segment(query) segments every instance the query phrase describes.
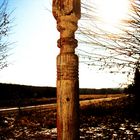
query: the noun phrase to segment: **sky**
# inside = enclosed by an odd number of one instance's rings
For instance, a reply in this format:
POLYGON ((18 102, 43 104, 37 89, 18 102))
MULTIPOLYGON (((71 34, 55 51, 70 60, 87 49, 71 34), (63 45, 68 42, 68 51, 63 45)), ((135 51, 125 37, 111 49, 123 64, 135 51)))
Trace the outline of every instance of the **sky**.
MULTIPOLYGON (((51 12, 51 0, 8 0, 8 9, 9 11, 14 9, 14 11, 10 17, 15 19, 12 23, 13 27, 12 27, 8 38, 10 42, 15 42, 10 47, 12 48, 9 53, 11 54, 8 59, 9 66, 0 71, 0 82, 7 83, 18 84, 38 86, 56 86, 56 58, 59 53, 59 49, 57 46, 57 41, 59 38, 59 33, 56 28, 56 22, 51 12)), ((122 75, 120 76, 112 74, 107 74, 101 71, 94 70, 94 66, 91 70, 87 67, 89 66, 79 63, 79 84, 80 88, 99 88, 118 87, 120 83, 126 82, 126 75, 122 75)))

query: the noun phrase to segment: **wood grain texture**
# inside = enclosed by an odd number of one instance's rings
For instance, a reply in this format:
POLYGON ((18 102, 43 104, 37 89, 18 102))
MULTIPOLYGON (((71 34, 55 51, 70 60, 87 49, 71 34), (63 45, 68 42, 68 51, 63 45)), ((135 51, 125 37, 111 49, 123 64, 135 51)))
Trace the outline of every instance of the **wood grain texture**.
POLYGON ((77 41, 75 38, 75 31, 77 30, 78 26, 78 21, 80 17, 80 0, 53 0, 53 14, 57 22, 57 29, 60 33, 60 38, 57 42, 58 47, 60 48, 60 52, 58 56, 57 57, 57 139, 60 140, 78 140, 79 138, 79 88, 78 67, 78 57, 75 53, 75 49, 77 46, 77 41))

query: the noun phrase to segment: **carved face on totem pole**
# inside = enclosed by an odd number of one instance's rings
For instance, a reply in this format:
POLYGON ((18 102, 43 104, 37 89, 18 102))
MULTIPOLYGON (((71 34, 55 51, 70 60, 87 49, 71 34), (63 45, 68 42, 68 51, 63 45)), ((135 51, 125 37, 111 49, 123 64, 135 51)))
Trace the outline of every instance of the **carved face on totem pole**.
POLYGON ((58 18, 56 17, 62 16, 74 14, 76 17, 80 19, 80 11, 81 13, 80 8, 80 0, 53 0, 53 14, 56 19, 58 18))

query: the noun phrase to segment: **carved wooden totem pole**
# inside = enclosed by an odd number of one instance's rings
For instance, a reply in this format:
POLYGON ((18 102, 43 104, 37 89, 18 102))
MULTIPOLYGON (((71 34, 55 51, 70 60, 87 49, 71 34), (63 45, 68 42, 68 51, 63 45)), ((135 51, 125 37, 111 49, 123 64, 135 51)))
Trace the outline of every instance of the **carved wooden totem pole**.
POLYGON ((75 38, 75 31, 76 31, 78 27, 77 23, 80 18, 80 0, 53 0, 53 14, 57 22, 57 28, 60 33, 60 38, 58 41, 58 46, 60 49, 60 53, 57 57, 57 136, 58 134, 57 139, 60 140, 78 140, 79 138, 79 89, 78 68, 78 57, 75 53, 75 49, 77 46, 77 41, 75 38))

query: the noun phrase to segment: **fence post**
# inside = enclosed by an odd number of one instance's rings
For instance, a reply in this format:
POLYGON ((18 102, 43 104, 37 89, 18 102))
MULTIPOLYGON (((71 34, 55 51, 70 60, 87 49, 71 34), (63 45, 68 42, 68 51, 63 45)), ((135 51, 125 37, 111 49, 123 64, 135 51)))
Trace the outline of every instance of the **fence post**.
POLYGON ((78 140, 79 138, 79 89, 78 68, 78 57, 75 53, 75 49, 77 46, 77 41, 75 38, 75 31, 76 31, 78 27, 77 23, 80 18, 80 10, 81 6, 80 4, 80 0, 53 0, 53 3, 52 8, 53 14, 57 22, 57 28, 60 33, 60 38, 57 43, 58 43, 58 47, 60 48, 60 52, 58 56, 57 57, 57 140, 78 140))

